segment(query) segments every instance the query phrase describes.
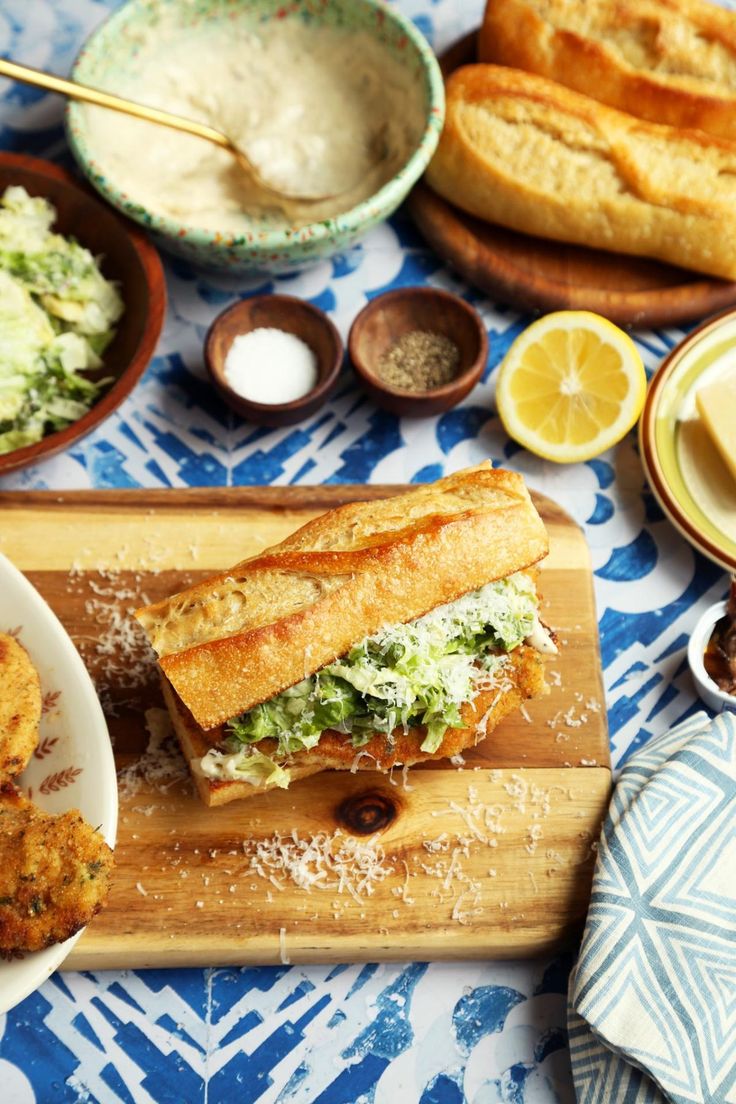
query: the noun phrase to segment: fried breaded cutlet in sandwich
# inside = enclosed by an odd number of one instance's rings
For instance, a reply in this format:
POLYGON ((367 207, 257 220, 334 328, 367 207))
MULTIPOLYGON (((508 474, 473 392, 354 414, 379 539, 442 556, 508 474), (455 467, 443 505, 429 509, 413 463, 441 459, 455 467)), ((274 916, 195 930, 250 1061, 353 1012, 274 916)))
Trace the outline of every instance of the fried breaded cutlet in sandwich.
POLYGON ((38 744, 42 703, 39 677, 27 653, 20 643, 12 636, 0 632, 0 784, 14 778, 23 771, 38 744))
POLYGON ((0 951, 35 951, 66 940, 86 925, 100 909, 107 895, 113 863, 111 850, 99 834, 74 810, 55 816, 42 811, 20 793, 12 783, 0 784, 0 951))
POLYGON ((552 635, 539 620, 536 564, 548 553, 548 535, 520 476, 485 463, 388 499, 344 505, 312 521, 279 544, 136 614, 159 657, 164 694, 174 725, 204 801, 211 806, 262 792, 328 769, 381 770, 453 756, 483 739, 501 719, 528 699, 546 692, 543 660, 557 649, 552 635))

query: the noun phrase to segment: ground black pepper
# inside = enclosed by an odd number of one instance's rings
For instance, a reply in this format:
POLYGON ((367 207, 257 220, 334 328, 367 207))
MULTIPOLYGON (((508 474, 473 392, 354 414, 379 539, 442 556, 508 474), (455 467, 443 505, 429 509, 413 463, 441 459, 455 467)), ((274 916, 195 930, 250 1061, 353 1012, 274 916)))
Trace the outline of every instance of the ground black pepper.
POLYGON ((444 335, 428 331, 414 330, 402 335, 381 357, 378 364, 377 375, 386 383, 395 388, 416 392, 432 390, 448 383, 457 376, 460 363, 460 353, 456 344, 444 335))

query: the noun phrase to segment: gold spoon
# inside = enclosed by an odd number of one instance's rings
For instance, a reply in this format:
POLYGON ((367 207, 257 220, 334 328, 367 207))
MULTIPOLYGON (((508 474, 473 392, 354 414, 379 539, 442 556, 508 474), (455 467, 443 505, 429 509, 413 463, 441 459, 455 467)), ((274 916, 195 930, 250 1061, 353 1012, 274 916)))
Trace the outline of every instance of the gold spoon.
POLYGON ((316 195, 284 190, 268 182, 244 151, 233 143, 229 137, 211 126, 132 101, 37 69, 0 58, 0 75, 52 91, 73 99, 90 103, 136 117, 205 139, 227 150, 234 158, 243 172, 262 194, 266 201, 279 206, 288 214, 294 205, 318 203, 333 197, 336 193, 316 195))

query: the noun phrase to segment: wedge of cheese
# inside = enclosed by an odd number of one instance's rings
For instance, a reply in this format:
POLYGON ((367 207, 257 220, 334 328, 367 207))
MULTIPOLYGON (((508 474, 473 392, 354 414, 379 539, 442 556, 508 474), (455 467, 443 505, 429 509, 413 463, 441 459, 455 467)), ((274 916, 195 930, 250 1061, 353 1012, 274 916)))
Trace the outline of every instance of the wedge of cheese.
POLYGON ((713 442, 736 482, 736 367, 726 375, 696 392, 697 409, 713 442))

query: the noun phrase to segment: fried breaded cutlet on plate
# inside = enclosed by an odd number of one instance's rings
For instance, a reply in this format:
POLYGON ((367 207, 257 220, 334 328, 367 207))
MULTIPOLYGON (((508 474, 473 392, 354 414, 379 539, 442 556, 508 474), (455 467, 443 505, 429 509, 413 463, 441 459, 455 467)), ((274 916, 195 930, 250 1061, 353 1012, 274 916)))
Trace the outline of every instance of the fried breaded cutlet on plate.
POLYGON ((79 811, 72 810, 57 816, 44 812, 21 794, 11 782, 0 785, 0 950, 39 950, 69 938, 87 924, 103 905, 108 892, 113 863, 112 851, 99 833, 86 823, 79 811))
POLYGON ((103 906, 109 887, 113 862, 109 844, 114 843, 117 821, 117 785, 109 733, 95 688, 80 656, 60 621, 27 577, 0 552, 0 840, 0 1017, 40 986, 63 963, 83 928, 103 906))
POLYGON ((15 777, 23 771, 38 744, 42 703, 39 676, 27 653, 20 643, 12 636, 0 632, 0 784, 15 777))

